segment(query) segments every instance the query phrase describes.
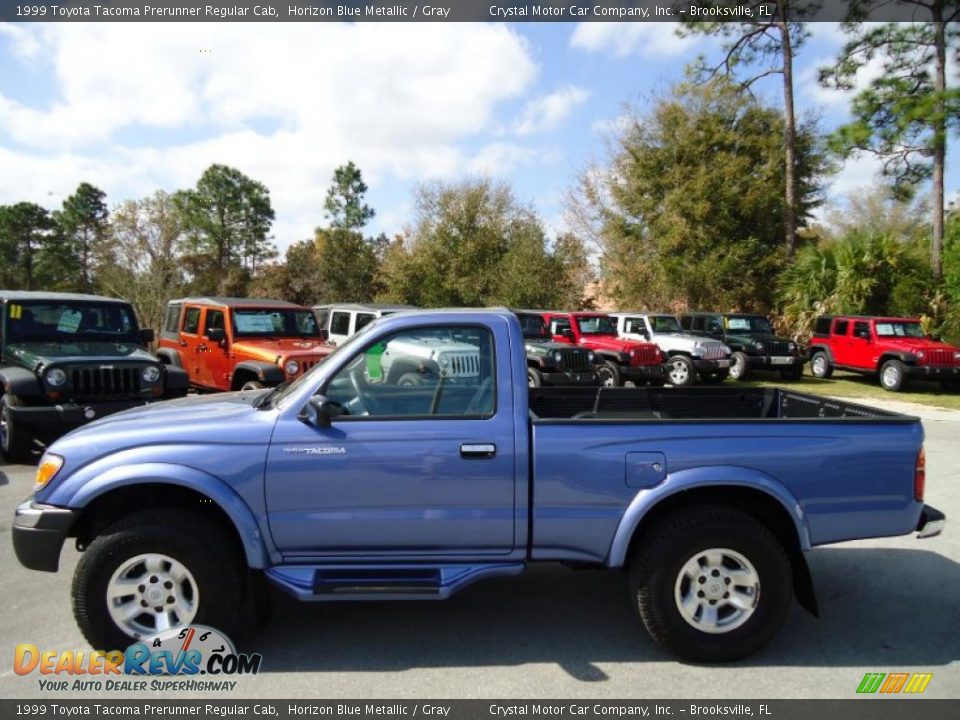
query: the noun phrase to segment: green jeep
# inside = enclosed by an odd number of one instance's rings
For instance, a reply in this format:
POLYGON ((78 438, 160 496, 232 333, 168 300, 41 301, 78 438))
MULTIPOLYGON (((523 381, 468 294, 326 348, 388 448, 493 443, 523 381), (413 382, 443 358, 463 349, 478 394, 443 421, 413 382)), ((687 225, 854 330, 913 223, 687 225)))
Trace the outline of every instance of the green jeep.
POLYGON ((133 307, 127 301, 90 295, 0 290, 0 453, 10 462, 29 461, 36 439, 48 443, 73 428, 109 414, 154 401, 186 395, 189 380, 184 370, 164 365, 145 348, 153 339, 153 330, 139 330, 133 307))

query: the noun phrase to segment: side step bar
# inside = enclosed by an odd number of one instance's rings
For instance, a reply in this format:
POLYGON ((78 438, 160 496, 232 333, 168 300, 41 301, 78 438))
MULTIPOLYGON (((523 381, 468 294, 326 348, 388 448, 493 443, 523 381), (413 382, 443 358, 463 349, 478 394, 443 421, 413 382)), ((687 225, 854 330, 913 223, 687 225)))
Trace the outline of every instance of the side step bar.
POLYGON ((265 570, 265 576, 276 586, 301 601, 444 599, 477 580, 493 577, 519 574, 524 568, 524 563, 492 563, 490 564, 430 566, 424 565, 400 565, 380 566, 358 565, 279 565, 265 570))

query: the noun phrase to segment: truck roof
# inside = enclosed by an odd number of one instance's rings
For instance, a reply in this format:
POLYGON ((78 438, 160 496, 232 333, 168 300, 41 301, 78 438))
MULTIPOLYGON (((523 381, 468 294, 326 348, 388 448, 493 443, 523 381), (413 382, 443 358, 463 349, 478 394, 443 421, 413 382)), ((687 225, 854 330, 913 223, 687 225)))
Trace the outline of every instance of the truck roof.
POLYGON ((836 318, 854 320, 873 321, 896 322, 920 322, 920 319, 916 317, 896 316, 876 316, 848 314, 836 314, 834 315, 826 315, 818 316, 818 319, 832 319, 836 318))
POLYGON ((403 310, 412 310, 419 309, 415 306, 404 304, 378 303, 331 303, 329 304, 314 305, 313 309, 328 309, 381 311, 388 310, 398 311, 403 310))
POLYGON ((47 300, 71 302, 101 302, 123 304, 130 304, 126 299, 87 294, 39 291, 13 290, 0 290, 0 300, 27 301, 38 301, 47 300))
POLYGON ((310 309, 287 301, 280 300, 259 298, 244 298, 209 296, 202 297, 188 297, 170 300, 167 304, 184 303, 232 307, 272 307, 298 309, 310 309))
POLYGON ((758 312, 734 311, 687 311, 677 314, 685 316, 730 316, 753 317, 762 317, 767 318, 766 314, 758 312))

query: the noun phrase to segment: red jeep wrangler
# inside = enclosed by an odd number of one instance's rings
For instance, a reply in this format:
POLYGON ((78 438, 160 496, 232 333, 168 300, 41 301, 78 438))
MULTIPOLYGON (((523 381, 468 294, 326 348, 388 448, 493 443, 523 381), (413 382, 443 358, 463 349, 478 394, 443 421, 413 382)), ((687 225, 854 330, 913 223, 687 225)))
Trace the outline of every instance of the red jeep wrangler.
POLYGON ((199 389, 218 391, 247 390, 276 385, 299 376, 327 357, 335 349, 326 343, 312 310, 292 303, 273 300, 206 297, 172 300, 168 304, 157 355, 165 363, 184 368, 188 373, 191 386, 199 389))
POLYGON ((664 367, 665 357, 655 343, 621 339, 617 333, 617 320, 604 314, 585 312, 549 312, 542 312, 542 317, 547 324, 554 341, 581 345, 594 352, 602 362, 597 362, 596 371, 603 386, 621 386, 628 380, 638 385, 648 383, 662 385, 665 381, 664 367))
POLYGON ((817 378, 829 378, 835 369, 878 375, 881 386, 886 390, 895 391, 903 389, 910 378, 940 381, 945 390, 960 390, 960 348, 935 340, 925 334, 918 319, 851 316, 824 316, 818 318, 809 345, 811 371, 817 378))

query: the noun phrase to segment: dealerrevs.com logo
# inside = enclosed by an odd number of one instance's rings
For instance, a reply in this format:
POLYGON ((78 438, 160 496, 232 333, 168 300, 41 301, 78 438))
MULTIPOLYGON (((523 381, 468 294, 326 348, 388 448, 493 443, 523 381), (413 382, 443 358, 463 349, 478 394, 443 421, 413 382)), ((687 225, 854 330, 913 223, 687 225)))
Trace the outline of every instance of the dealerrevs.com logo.
POLYGON ((130 645, 125 651, 117 650, 87 652, 81 651, 42 651, 35 645, 27 643, 16 645, 13 670, 22 677, 36 673, 42 676, 38 681, 40 690, 69 691, 231 691, 237 686, 236 676, 258 674, 262 660, 261 654, 238 653, 230 639, 215 629, 200 624, 163 631, 130 645))
POLYGON ((880 694, 887 695, 904 693, 905 694, 921 694, 925 691, 933 676, 933 673, 909 673, 903 672, 887 673, 877 672, 875 673, 866 673, 855 691, 859 694, 880 694))

